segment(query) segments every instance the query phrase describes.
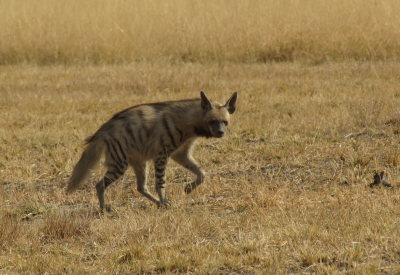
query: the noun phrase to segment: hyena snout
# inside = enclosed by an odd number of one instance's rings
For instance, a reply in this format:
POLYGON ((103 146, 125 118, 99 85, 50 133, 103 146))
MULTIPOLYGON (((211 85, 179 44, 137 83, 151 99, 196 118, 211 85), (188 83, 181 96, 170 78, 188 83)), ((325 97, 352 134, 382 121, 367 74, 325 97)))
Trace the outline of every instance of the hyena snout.
POLYGON ((217 130, 214 136, 218 138, 220 138, 224 136, 225 134, 225 130, 219 129, 221 130, 217 130))
POLYGON ((212 123, 210 129, 211 132, 214 137, 220 138, 224 136, 226 132, 226 127, 224 123, 223 122, 219 122, 217 121, 212 123))

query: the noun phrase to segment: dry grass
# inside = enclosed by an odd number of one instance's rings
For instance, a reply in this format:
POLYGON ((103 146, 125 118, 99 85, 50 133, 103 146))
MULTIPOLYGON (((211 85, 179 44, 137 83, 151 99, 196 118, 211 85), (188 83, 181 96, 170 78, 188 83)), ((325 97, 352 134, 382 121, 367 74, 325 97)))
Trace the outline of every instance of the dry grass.
POLYGON ((247 273, 262 274, 311 273, 400 274, 399 208, 400 126, 399 55, 400 1, 238 1, 82 1, 19 1, 5 0, 0 3, 0 106, 0 274, 113 274, 162 273, 231 274, 247 273), (189 196, 183 194, 184 181, 194 177, 171 161, 167 171, 167 192, 174 204, 170 209, 158 209, 136 192, 134 173, 130 171, 107 190, 106 197, 115 210, 111 214, 99 215, 94 185, 104 171, 98 168, 82 189, 71 195, 65 195, 65 185, 83 149, 83 141, 114 113, 124 108, 140 103, 197 97, 202 89, 210 98, 223 101, 234 91, 239 91, 238 107, 226 138, 219 140, 202 140, 194 154, 209 175, 205 183, 189 196), (392 188, 378 187, 370 188, 374 171, 387 172, 392 188))
POLYGON ((84 67, 78 66, 61 67, 11 66, 3 67, 0 76, 1 103, 0 158, 1 187, 0 200, 0 271, 6 273, 64 273, 71 274, 94 273, 176 273, 180 272, 209 273, 345 273, 368 274, 400 272, 399 209, 400 124, 399 63, 366 63, 345 62, 307 67, 302 63, 237 65, 138 63, 127 66, 84 67), (144 102, 177 99, 197 96, 201 88, 214 99, 225 100, 233 90, 239 91, 238 109, 228 136, 221 140, 202 140, 196 152, 196 157, 209 174, 208 180, 191 196, 183 195, 184 179, 193 177, 171 161, 167 170, 168 192, 175 205, 167 210, 159 210, 136 192, 133 172, 129 171, 122 179, 107 190, 106 195, 116 211, 100 217, 93 183, 105 172, 99 167, 84 188, 69 196, 65 194, 65 184, 83 148, 83 140, 115 112, 129 106, 144 102), (387 172, 393 188, 370 188, 374 170, 387 172))
POLYGON ((167 60, 173 62, 228 62, 242 63, 303 60, 313 63, 318 63, 335 60, 375 60, 400 59, 400 2, 396 0, 356 0, 351 2, 344 0, 319 1, 313 0, 300 1, 292 0, 279 1, 269 0, 265 1, 253 0, 249 1, 231 0, 212 1, 176 0, 161 1, 115 0, 60 1, 44 0, 39 4, 26 0, 19 1, 3 0, 0 4, 0 64, 34 63, 39 64, 104 64, 127 63, 139 60, 167 60))

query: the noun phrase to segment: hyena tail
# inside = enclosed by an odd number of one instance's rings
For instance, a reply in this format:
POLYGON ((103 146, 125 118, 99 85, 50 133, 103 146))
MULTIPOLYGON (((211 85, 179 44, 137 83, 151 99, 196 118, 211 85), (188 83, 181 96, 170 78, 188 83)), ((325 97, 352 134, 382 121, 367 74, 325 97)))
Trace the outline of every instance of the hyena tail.
POLYGON ((79 187, 84 181, 87 177, 91 169, 93 169, 99 161, 103 152, 103 148, 101 140, 95 140, 93 141, 89 141, 87 147, 83 153, 80 159, 74 168, 67 188, 67 192, 72 192, 79 188, 79 187))

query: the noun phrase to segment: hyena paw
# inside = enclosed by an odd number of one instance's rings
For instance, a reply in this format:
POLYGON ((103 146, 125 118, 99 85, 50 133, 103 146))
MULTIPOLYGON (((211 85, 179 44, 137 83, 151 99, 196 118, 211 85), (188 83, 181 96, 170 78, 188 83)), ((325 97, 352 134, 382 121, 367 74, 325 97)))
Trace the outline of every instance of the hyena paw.
POLYGON ((167 208, 172 205, 170 201, 167 199, 165 199, 162 203, 161 201, 157 203, 158 207, 161 208, 167 208))
POLYGON ((112 212, 113 210, 111 206, 109 205, 104 205, 104 207, 100 207, 100 213, 108 212, 112 212))
POLYGON ((194 190, 195 186, 194 188, 193 184, 187 184, 184 189, 184 192, 187 194, 189 194, 194 190))
POLYGON ((190 194, 192 191, 192 189, 190 185, 186 185, 184 189, 185 194, 190 194))

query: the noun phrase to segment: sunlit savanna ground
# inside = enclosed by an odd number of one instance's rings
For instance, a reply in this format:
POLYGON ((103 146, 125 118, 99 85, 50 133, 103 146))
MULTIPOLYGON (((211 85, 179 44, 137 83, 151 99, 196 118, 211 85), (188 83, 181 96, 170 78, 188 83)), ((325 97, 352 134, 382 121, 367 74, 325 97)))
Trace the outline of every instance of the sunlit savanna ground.
MULTIPOLYGON (((400 73, 398 31, 400 23, 395 15, 400 10, 396 1, 352 1, 332 1, 316 5, 313 0, 296 6, 297 0, 281 3, 252 1, 252 6, 238 1, 223 1, 218 4, 197 4, 180 1, 165 1, 160 7, 151 1, 143 5, 120 1, 102 1, 93 6, 74 1, 34 6, 27 1, 20 5, 5 0, 0 11, 9 10, 7 20, 0 16, 2 35, 9 37, 0 47, 0 273, 55 274, 215 273, 219 274, 260 273, 317 273, 400 274, 399 206, 400 164, 400 73), (167 170, 167 192, 174 205, 168 209, 159 209, 137 193, 133 170, 129 171, 105 192, 114 212, 100 215, 94 185, 105 171, 98 167, 83 188, 70 195, 65 194, 65 185, 84 148, 84 140, 117 111, 141 103, 198 97, 201 89, 212 99, 223 102, 236 90, 239 94, 237 112, 233 115, 228 135, 223 139, 200 140, 194 156, 208 173, 205 183, 189 196, 183 193, 185 181, 194 179, 192 175, 171 161, 167 170), (369 188, 375 171, 385 171, 392 186, 369 188)), ((154 185, 151 168, 149 186, 154 185)))

